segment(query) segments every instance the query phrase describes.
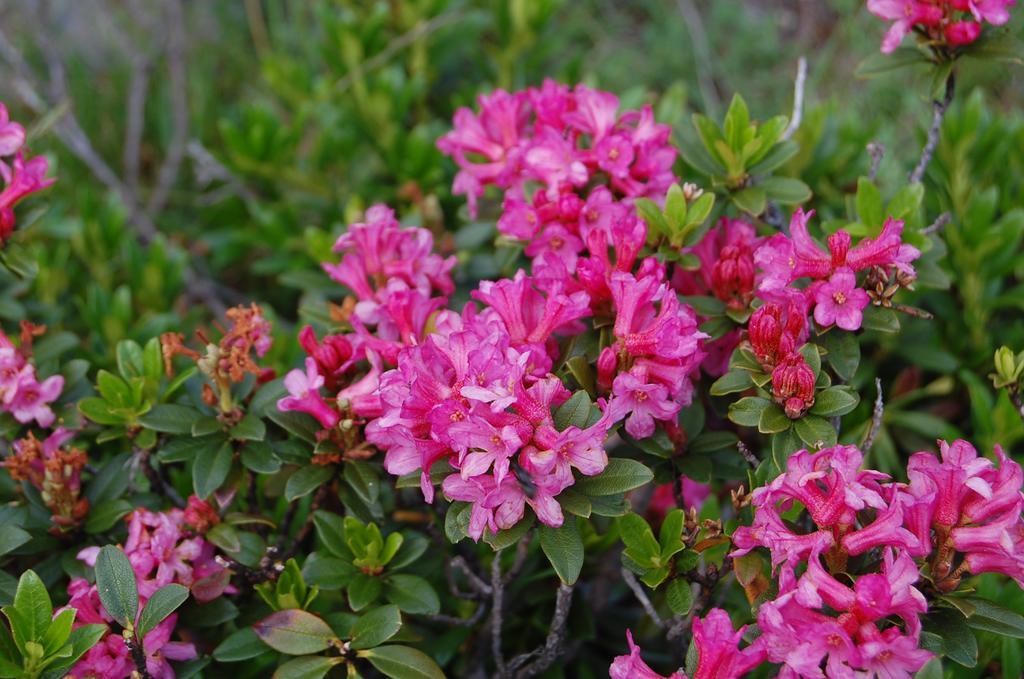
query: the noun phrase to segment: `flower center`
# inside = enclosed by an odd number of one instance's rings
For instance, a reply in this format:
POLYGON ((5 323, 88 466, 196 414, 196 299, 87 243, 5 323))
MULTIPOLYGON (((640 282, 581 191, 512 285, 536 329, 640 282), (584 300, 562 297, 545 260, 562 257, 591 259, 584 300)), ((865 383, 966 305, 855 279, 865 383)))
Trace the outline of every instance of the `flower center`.
POLYGON ((845 294, 841 291, 836 291, 838 292, 833 293, 833 299, 835 303, 841 305, 845 303, 847 299, 845 294))

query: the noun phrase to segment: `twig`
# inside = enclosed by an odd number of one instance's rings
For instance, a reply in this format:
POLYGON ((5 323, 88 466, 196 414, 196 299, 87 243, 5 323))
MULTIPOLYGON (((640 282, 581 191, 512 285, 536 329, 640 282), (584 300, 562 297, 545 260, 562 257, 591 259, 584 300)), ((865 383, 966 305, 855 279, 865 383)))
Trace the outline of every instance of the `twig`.
POLYGON ((517 577, 525 563, 531 542, 532 533, 529 530, 520 540, 517 544, 515 558, 512 565, 505 575, 503 581, 505 585, 509 584, 517 577))
POLYGON ((184 508, 187 504, 181 496, 166 479, 161 472, 150 463, 150 451, 142 449, 136 448, 135 453, 138 457, 141 468, 149 483, 152 490, 162 495, 174 505, 179 508, 184 508))
POLYGON ((132 676, 136 675, 141 679, 154 679, 148 670, 146 655, 143 646, 143 640, 136 640, 133 634, 133 639, 125 638, 124 641, 129 650, 131 656, 136 669, 132 676))
POLYGON ((504 585, 501 567, 501 551, 497 551, 493 556, 491 568, 491 594, 492 598, 491 619, 491 651, 497 669, 496 676, 500 679, 505 679, 508 675, 502 648, 503 604, 504 585))
POLYGON ((871 424, 866 437, 861 446, 861 450, 866 453, 870 450, 880 430, 882 424, 884 412, 884 405, 881 378, 876 378, 875 383, 877 394, 874 405, 871 424))
POLYGON ((706 38, 707 34, 700 12, 693 0, 678 0, 677 4, 691 41, 697 72, 698 84, 706 111, 713 118, 717 118, 722 105, 713 82, 713 64, 711 51, 706 38))
POLYGON ((665 621, 659 615, 633 572, 624 567, 621 569, 622 578, 646 612, 658 628, 664 629, 666 625, 665 621))
POLYGON ((873 142, 867 144, 866 148, 871 158, 871 163, 868 177, 872 182, 876 179, 881 163, 885 153, 885 146, 879 142, 873 142))
POLYGON ((923 235, 929 235, 938 231, 951 221, 952 217, 951 213, 947 212, 943 212, 932 224, 919 231, 923 235))
POLYGON ((933 118, 919 162, 909 176, 909 182, 912 184, 921 182, 939 141, 942 123, 946 112, 953 99, 955 91, 955 75, 952 71, 946 81, 945 92, 943 98, 933 102, 933 118))
POLYGON ((515 675, 517 679, 526 679, 537 675, 547 670, 551 666, 561 653, 566 631, 566 625, 571 607, 573 591, 574 587, 560 582, 556 597, 555 609, 549 627, 549 631, 544 645, 541 649, 522 654, 513 659, 510 668, 513 672, 522 666, 515 675), (533 657, 537 657, 529 665, 521 666, 533 657))
POLYGON ((798 67, 797 74, 794 86, 794 95, 793 114, 786 128, 780 138, 780 140, 785 141, 791 138, 801 125, 804 105, 804 94, 807 71, 807 61, 805 57, 801 56, 798 61, 798 67))
POLYGON ((1008 386, 1007 386, 1006 390, 1011 401, 1016 408, 1021 419, 1024 420, 1024 399, 1022 396, 1019 382, 1008 386))
POLYGON ((187 92, 187 69, 185 51, 185 21, 181 0, 166 0, 166 13, 168 37, 166 54, 169 82, 170 107, 172 118, 172 133, 167 153, 157 175, 156 185, 152 192, 146 205, 146 212, 151 218, 160 213, 165 207, 172 187, 178 176, 188 140, 188 130, 189 116, 187 92))
POLYGON ((745 443, 741 441, 737 441, 737 448, 743 458, 752 468, 756 469, 760 465, 760 460, 756 457, 745 443))
POLYGON ((473 627, 481 620, 486 610, 486 603, 480 602, 472 615, 468 618, 464 618, 442 614, 432 614, 423 616, 424 618, 433 622, 458 626, 463 627, 473 627))
MULTIPOLYGON (((465 575, 470 585, 479 595, 488 596, 492 593, 492 587, 473 571, 462 556, 457 556, 450 561, 451 570, 459 569, 465 575)), ((459 594, 455 594, 461 598, 473 598, 475 597, 459 594)), ((452 579, 450 584, 454 582, 452 579)))

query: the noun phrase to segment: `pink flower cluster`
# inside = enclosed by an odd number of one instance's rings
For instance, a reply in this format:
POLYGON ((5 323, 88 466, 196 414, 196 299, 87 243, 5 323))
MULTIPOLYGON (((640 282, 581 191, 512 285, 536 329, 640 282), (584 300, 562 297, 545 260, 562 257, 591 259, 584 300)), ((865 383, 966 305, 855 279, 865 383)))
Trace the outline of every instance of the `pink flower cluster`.
POLYGON ((308 356, 304 370, 293 370, 284 379, 289 395, 277 403, 280 410, 305 412, 315 417, 325 430, 333 430, 344 417, 372 418, 380 414, 378 383, 383 364, 394 365, 401 348, 421 342, 428 332, 428 321, 447 304, 447 296, 455 289, 450 273, 455 263, 455 257, 442 258, 432 252, 433 237, 425 228, 402 228, 389 208, 377 204, 367 211, 365 223, 352 224, 336 243, 333 250, 342 254, 340 263, 324 263, 323 268, 332 278, 345 286, 355 295, 356 302, 349 320, 355 332, 344 335, 330 335, 318 340, 312 328, 307 326, 298 337, 308 356), (353 380, 354 367, 363 362, 371 367, 360 379, 353 380), (320 389, 330 391, 333 403, 324 399, 320 389))
POLYGON ((880 676, 911 677, 931 656, 919 648, 920 616, 928 610, 925 598, 913 585, 919 578, 918 558, 928 565, 931 580, 943 592, 955 589, 965 573, 999 572, 1024 582, 1024 501, 1022 468, 996 448, 999 465, 979 456, 965 440, 940 444, 941 458, 927 452, 914 453, 908 465, 909 484, 893 482, 877 471, 861 469, 862 455, 854 446, 836 446, 813 455, 803 450, 790 457, 786 472, 752 494, 755 522, 734 532, 735 558, 762 546, 770 551, 773 568, 781 568, 779 596, 759 608, 758 621, 768 660, 785 665, 783 677, 820 677, 823 664, 827 676, 852 676, 861 671, 880 676), (851 586, 832 574, 848 572, 848 558, 875 550, 881 555, 880 569, 855 576, 851 586), (812 530, 796 531, 799 520, 782 515, 796 507, 806 510, 812 530), (894 615, 902 621, 902 627, 887 624, 894 615), (804 563, 804 572, 797 578, 797 567, 804 563))
POLYGON ((827 237, 828 250, 823 250, 810 236, 807 225, 814 212, 805 212, 798 208, 792 217, 789 237, 783 234, 772 236, 756 250, 754 257, 763 274, 758 286, 758 295, 767 301, 786 302, 794 296, 793 282, 807 277, 812 282, 801 291, 808 308, 813 310, 813 318, 822 327, 835 326, 853 332, 861 327, 864 308, 871 302, 868 293, 858 285, 855 273, 876 267, 892 268, 911 278, 915 273, 911 263, 920 256, 920 251, 902 241, 903 222, 888 218, 877 238, 866 238, 851 248, 851 236, 842 229, 827 237))
POLYGON ((473 503, 468 532, 473 539, 517 524, 528 504, 545 525, 562 526, 563 514, 556 497, 574 483, 573 469, 585 475, 599 474, 607 464, 604 442, 611 423, 607 414, 585 428, 571 425, 561 431, 555 427, 551 411, 571 396, 559 378, 550 374, 551 358, 543 348, 552 334, 590 311, 585 298, 538 294, 527 277, 520 275, 515 279, 482 286, 477 295, 496 304, 480 312, 470 303, 461 315, 447 314, 423 343, 403 350, 397 369, 386 372, 380 380, 384 414, 366 427, 367 439, 386 451, 385 469, 396 475, 420 472, 423 495, 432 503, 434 492, 429 473, 434 464, 445 459, 454 471, 445 478, 441 487, 448 499, 473 503), (537 321, 524 325, 524 317, 537 321))
MULTIPOLYGON (((735 630, 728 615, 723 609, 711 609, 704 619, 695 618, 692 625, 693 643, 697 652, 697 663, 692 679, 739 679, 764 661, 766 657, 763 641, 759 639, 742 650, 738 649, 746 627, 735 630)), ((634 643, 631 632, 626 631, 630 654, 616 657, 609 671, 610 679, 687 679, 687 675, 678 670, 667 677, 654 672, 640 657, 641 649, 634 643)))
MULTIPOLYGON (((164 513, 136 509, 129 518, 129 533, 123 549, 134 569, 139 591, 140 607, 160 588, 174 582, 190 588, 192 596, 199 602, 210 601, 231 589, 228 583, 230 572, 214 560, 214 546, 192 531, 198 527, 189 522, 202 516, 205 522, 215 512, 201 500, 190 498, 188 510, 173 509, 164 513)), ((135 669, 128 648, 120 635, 111 631, 72 668, 69 676, 78 679, 114 679, 131 677, 135 669)), ((177 621, 177 614, 172 614, 145 636, 144 643, 147 669, 154 679, 173 679, 175 674, 168 660, 182 661, 198 657, 193 643, 170 640, 177 621)), ((111 624, 113 619, 102 606, 96 586, 81 578, 72 578, 68 589, 70 600, 68 606, 77 610, 76 624, 111 624)), ((99 552, 99 547, 88 547, 79 552, 78 558, 93 567, 99 552)))
MULTIPOLYGON (((55 415, 50 406, 60 395, 64 385, 64 378, 59 375, 50 376, 40 382, 37 377, 34 365, 29 362, 25 342, 20 349, 0 329, 0 410, 11 413, 18 422, 25 424, 35 421, 40 427, 49 427, 55 422, 55 415)), ((0 141, 2 141, 2 127, 0 127, 0 141)), ((0 114, 4 113, 0 105, 0 114)))
POLYGON ((27 157, 24 147, 26 136, 24 127, 11 120, 4 104, 0 101, 0 178, 3 187, 0 191, 0 248, 8 240, 15 228, 15 217, 13 209, 16 204, 31 194, 40 191, 53 183, 54 179, 46 179, 48 164, 46 157, 27 157))
POLYGON ((882 42, 882 53, 891 53, 899 46, 905 36, 913 30, 920 31, 931 40, 955 47, 972 43, 981 35, 983 21, 992 25, 1003 25, 1009 21, 1009 8, 1016 4, 1016 0, 868 0, 867 5, 869 11, 877 17, 893 22, 882 42))
POLYGON ((579 226, 594 195, 585 200, 579 193, 600 177, 618 197, 662 197, 675 178, 671 169, 677 153, 669 144, 670 127, 655 123, 651 106, 619 114, 619 101, 616 95, 579 85, 572 89, 547 79, 541 87, 510 93, 500 89, 478 98, 479 114, 465 107, 456 111, 453 130, 437 140, 439 149, 453 158, 460 168, 454 183, 454 193, 467 195, 471 213, 476 213, 476 202, 489 184, 505 190, 505 212, 498 226, 503 232, 523 240, 536 240, 535 247, 556 252, 582 248, 579 226), (546 189, 528 197, 525 192, 528 183, 540 184, 546 189))

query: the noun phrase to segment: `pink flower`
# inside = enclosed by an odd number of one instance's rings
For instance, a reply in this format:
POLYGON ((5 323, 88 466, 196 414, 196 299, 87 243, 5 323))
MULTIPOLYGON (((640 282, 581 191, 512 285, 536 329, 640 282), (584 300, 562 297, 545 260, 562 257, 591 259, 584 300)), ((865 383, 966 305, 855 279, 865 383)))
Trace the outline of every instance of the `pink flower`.
POLYGON ((1003 25, 1009 21, 1009 7, 1016 5, 1016 0, 954 0, 953 6, 962 10, 969 11, 979 21, 985 21, 994 25, 1003 25))
POLYGON ((975 21, 961 21, 948 24, 943 31, 948 44, 956 46, 961 46, 973 43, 980 35, 982 28, 981 24, 975 21))
POLYGON ((599 168, 613 177, 622 178, 628 176, 629 170, 634 158, 634 147, 626 137, 618 134, 603 137, 596 145, 594 151, 599 168))
POLYGON ((630 651, 629 655, 618 656, 614 660, 609 670, 610 679, 687 679, 686 675, 679 671, 674 672, 666 677, 653 671, 641 658, 641 649, 634 643, 631 631, 627 630, 627 640, 630 651))
POLYGON ((312 358, 307 358, 305 362, 306 372, 297 369, 289 372, 284 379, 284 384, 290 395, 279 400, 277 405, 280 411, 298 411, 306 413, 316 418, 324 429, 332 429, 337 425, 340 419, 338 412, 330 407, 319 393, 319 389, 324 385, 324 378, 318 373, 316 361, 312 358))
POLYGON ((523 156, 524 166, 531 175, 539 181, 547 185, 549 195, 554 195, 564 186, 583 186, 590 177, 585 165, 578 157, 576 151, 568 140, 553 130, 546 128, 534 140, 523 156))
POLYGON ((629 435, 637 439, 644 439, 653 435, 655 430, 655 420, 666 421, 673 419, 680 409, 680 405, 669 400, 668 388, 662 384, 648 383, 644 377, 631 372, 623 372, 615 378, 612 391, 613 395, 609 404, 608 413, 612 421, 618 421, 629 415, 625 423, 625 428, 629 435))
POLYGON ((15 219, 13 208, 19 202, 31 194, 42 190, 53 184, 55 180, 46 178, 48 167, 48 159, 40 156, 26 160, 23 152, 19 150, 10 169, 0 160, 0 175, 7 184, 0 193, 0 246, 10 236, 14 229, 15 219))
POLYGON ((766 657, 766 653, 761 642, 756 642, 740 652, 739 645, 746 627, 735 630, 727 613, 723 609, 713 608, 703 620, 695 618, 693 622, 693 642, 696 646, 698 660, 693 679, 738 679, 762 663, 766 657))
POLYGON ((444 494, 451 500, 463 501, 472 503, 469 526, 466 533, 475 540, 480 540, 486 529, 493 533, 512 527, 523 518, 526 496, 519 485, 511 476, 498 483, 494 477, 484 474, 465 479, 454 473, 445 479, 442 486, 444 494))
POLYGON ((836 271, 827 282, 817 288, 815 295, 814 319, 820 326, 825 327, 834 324, 838 327, 848 331, 859 330, 863 320, 863 309, 869 305, 870 299, 867 292, 857 287, 855 275, 851 270, 844 268, 836 271))
POLYGON ((26 136, 23 126, 11 120, 4 104, 0 101, 0 157, 15 155, 21 148, 24 145, 26 136))
POLYGON ((562 116, 563 121, 580 132, 590 135, 596 141, 601 140, 616 124, 619 100, 614 94, 593 89, 579 84, 574 90, 573 97, 576 109, 562 116))
POLYGON ((882 42, 882 53, 891 53, 898 47, 903 38, 912 28, 915 24, 934 25, 941 21, 943 14, 942 8, 920 0, 868 0, 867 7, 871 13, 881 18, 894 21, 882 42))
POLYGON ((330 389, 336 386, 337 377, 350 365, 349 361, 353 354, 353 348, 351 343, 344 335, 329 335, 324 337, 322 341, 318 341, 312 326, 307 325, 300 332, 298 337, 299 343, 308 356, 315 361, 317 368, 317 373, 324 376, 326 386, 330 389))
POLYGON ((690 248, 683 248, 684 253, 691 252, 699 258, 702 267, 694 273, 678 269, 672 285, 684 295, 701 295, 712 294, 732 308, 739 309, 746 308, 753 296, 755 284, 755 268, 754 251, 761 241, 752 225, 743 221, 723 217, 714 228, 710 230, 698 244, 690 248))
MULTIPOLYGON (((33 366, 25 362, 20 370, 5 383, 0 376, 0 394, 3 408, 12 414, 17 421, 24 424, 34 421, 41 427, 50 427, 55 420, 55 415, 49 405, 59 397, 64 385, 64 378, 57 374, 38 383, 33 366)), ((0 356, 0 364, 5 360, 0 356)))
POLYGON ((545 343, 551 335, 565 328, 577 320, 591 314, 588 295, 582 291, 570 294, 544 294, 535 287, 533 280, 520 269, 512 280, 503 279, 496 282, 482 281, 478 290, 471 293, 474 298, 487 304, 501 318, 513 344, 545 343))

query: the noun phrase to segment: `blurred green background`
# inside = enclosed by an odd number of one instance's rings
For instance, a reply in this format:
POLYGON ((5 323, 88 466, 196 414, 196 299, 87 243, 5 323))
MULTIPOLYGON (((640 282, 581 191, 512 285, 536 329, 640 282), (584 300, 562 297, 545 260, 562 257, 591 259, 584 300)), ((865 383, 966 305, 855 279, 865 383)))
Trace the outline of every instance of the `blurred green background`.
MULTIPOLYGON (((539 84, 547 77, 612 89, 629 107, 648 101, 678 135, 693 135, 689 114, 699 110, 719 119, 733 94, 741 91, 756 118, 791 112, 797 59, 806 55, 809 65, 803 123, 796 137, 802 151, 782 170, 807 182, 815 192, 810 205, 829 220, 849 214, 858 178, 870 170, 869 141, 887 148, 877 178, 884 198, 896 194, 918 156, 931 112, 928 73, 906 70, 865 81, 853 76, 858 63, 877 52, 886 25, 869 14, 862 0, 512 0, 501 2, 454 0, 240 0, 225 3, 170 0, 0 0, 0 98, 31 127, 31 148, 50 155, 59 184, 20 211, 23 230, 7 253, 23 276, 1 273, 0 317, 6 325, 25 317, 84 337, 82 353, 100 367, 112 362, 115 341, 127 337, 143 341, 163 330, 187 331, 224 307, 252 299, 267 306, 280 338, 271 358, 280 368, 297 362, 294 330, 314 301, 342 297, 319 268, 337 234, 369 204, 386 200, 410 221, 434 229, 441 250, 460 253, 462 288, 495 271, 484 255, 474 253, 493 231, 460 231, 467 221, 462 201, 449 192, 455 166, 433 146, 457 107, 496 87, 515 88, 539 84)), ((1019 257, 1024 218, 1019 206, 1024 143, 1019 66, 963 63, 958 68, 958 95, 927 177, 922 226, 947 209, 954 218, 942 235, 950 251, 941 266, 952 287, 922 292, 911 302, 937 313, 937 321, 905 319, 903 334, 868 344, 866 367, 857 379, 867 420, 874 374, 882 374, 896 397, 875 454, 880 468, 894 467, 897 451, 932 445, 937 436, 971 435, 982 450, 998 440, 1010 448, 1024 437, 1024 429, 1005 396, 993 391, 987 377, 997 345, 1024 348, 1024 258, 1019 257)), ((493 223, 498 205, 485 202, 480 220, 493 223)), ((1010 30, 1020 33, 1020 12, 1010 30)), ((678 174, 692 175, 680 160, 678 174)))

